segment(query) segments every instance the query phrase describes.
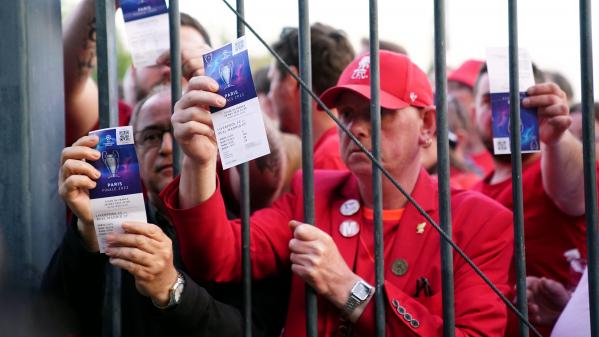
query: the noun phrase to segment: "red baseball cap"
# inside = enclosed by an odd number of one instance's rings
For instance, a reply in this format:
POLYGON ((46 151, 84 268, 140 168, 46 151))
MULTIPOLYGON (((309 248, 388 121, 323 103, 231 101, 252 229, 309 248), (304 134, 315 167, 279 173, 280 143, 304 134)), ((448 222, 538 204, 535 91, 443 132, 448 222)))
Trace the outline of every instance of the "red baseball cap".
MULTIPOLYGON (((388 109, 400 109, 408 106, 425 107, 433 105, 433 96, 431 86, 425 73, 406 56, 393 52, 381 50, 379 53, 380 57, 380 98, 381 106, 388 109)), ((337 99, 341 93, 349 91, 356 93, 370 100, 370 54, 364 54, 352 61, 344 70, 340 77, 336 86, 328 89, 320 95, 320 99, 329 107, 335 106, 337 99)))
POLYGON ((483 61, 472 59, 470 59, 461 64, 458 68, 452 71, 448 76, 448 81, 455 81, 463 84, 473 88, 475 84, 479 74, 481 68, 484 63, 483 61))

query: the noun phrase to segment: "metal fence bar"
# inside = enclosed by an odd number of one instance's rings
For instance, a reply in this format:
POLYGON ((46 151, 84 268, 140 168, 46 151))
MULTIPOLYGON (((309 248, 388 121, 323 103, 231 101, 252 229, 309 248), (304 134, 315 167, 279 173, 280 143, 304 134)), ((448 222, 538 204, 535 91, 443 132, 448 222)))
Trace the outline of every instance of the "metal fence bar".
MULTIPOLYGON (((252 304, 251 289, 252 285, 251 268, 250 241, 250 190, 249 163, 244 163, 239 166, 240 179, 241 207, 242 235, 242 260, 243 298, 243 313, 244 317, 243 332, 245 337, 251 337, 252 333, 252 304)), ((244 15, 244 0, 236 0, 236 7, 240 15, 237 20, 237 37, 245 36, 245 27, 241 19, 244 15)))
MULTIPOLYGON (((385 326, 385 306, 384 283, 384 244, 382 218, 382 177, 381 172, 373 162, 372 167, 373 211, 375 254, 375 292, 374 296, 375 304, 375 328, 377 337, 383 337, 386 335, 385 326)), ((372 147, 371 149, 373 157, 380 161, 381 129, 380 83, 380 66, 379 47, 378 24, 378 0, 369 0, 369 25, 370 57, 370 93, 371 97, 370 104, 371 136, 372 147)))
MULTIPOLYGON (((347 135, 356 146, 381 170, 383 174, 393 185, 406 198, 408 202, 414 206, 419 213, 459 255, 510 310, 531 329, 536 336, 543 337, 536 329, 511 302, 488 278, 465 253, 439 226, 436 222, 402 187, 392 175, 384 168, 380 162, 373 157, 371 152, 347 129, 335 115, 308 86, 290 67, 269 45, 253 28, 248 22, 241 18, 244 24, 283 67, 288 74, 294 78, 304 91, 308 92, 310 96, 327 114, 337 125, 338 128, 347 135)), ((238 13, 226 0, 222 0, 225 5, 234 13, 240 17, 238 13)))
MULTIPOLYGON (((305 90, 301 90, 301 125, 302 157, 304 218, 305 223, 315 224, 314 180, 312 126, 312 103, 309 93, 305 90)), ((299 29, 298 32, 299 66, 300 76, 310 89, 312 88, 311 43, 309 16, 309 0, 298 0, 299 29)), ((306 336, 311 337, 318 337, 318 323, 317 300, 316 293, 311 287, 306 284, 305 300, 306 312, 306 336)))
POLYGON ((590 0, 580 0, 579 4, 580 20, 581 71, 581 77, 583 124, 583 146, 585 198, 585 213, 587 228, 588 274, 590 319, 591 325, 591 336, 595 337, 599 336, 599 263, 598 233, 597 228, 598 217, 597 212, 597 189, 595 145, 595 137, 594 101, 592 43, 591 4, 590 0))
MULTIPOLYGON (((99 106, 99 128, 105 128, 118 125, 118 97, 116 39, 114 15, 115 11, 115 0, 106 0, 104 1, 96 1, 96 42, 98 67, 97 71, 99 106)), ((103 313, 103 336, 121 337, 121 270, 108 264, 105 266, 106 284, 103 313)))
POLYGON ((114 17, 115 0, 106 0, 104 1, 96 1, 96 27, 97 61, 98 65, 97 70, 98 87, 99 95, 99 124, 100 128, 105 128, 118 125, 118 91, 116 45, 116 31, 114 17))
MULTIPOLYGON (((179 0, 169 0, 169 23, 170 45, 170 68, 171 90, 171 114, 174 113, 174 105, 180 98, 182 93, 181 84, 182 73, 180 47, 180 19, 179 0)), ((173 137, 172 136, 173 146, 173 162, 174 176, 178 175, 180 171, 181 157, 181 152, 173 137)))
MULTIPOLYGON (((513 220, 514 218, 514 254, 516 273, 517 299, 517 307, 524 317, 528 320, 526 288, 526 274, 524 236, 522 176, 521 141, 520 127, 521 123, 520 119, 519 66, 517 14, 517 0, 509 0, 508 4, 509 38, 509 61, 510 103, 510 140, 512 164, 513 220)), ((519 331, 521 337, 527 337, 529 333, 528 329, 524 322, 520 321, 519 331)))
MULTIPOLYGON (((452 232, 450 194, 450 173, 448 131, 447 108, 446 52, 445 45, 445 0, 434 0, 435 41, 435 94, 437 137, 439 208, 441 227, 448 237, 452 237, 452 232)), ((455 337, 455 315, 454 292, 453 254, 451 246, 445 240, 440 238, 442 285, 443 325, 444 337, 455 337)))

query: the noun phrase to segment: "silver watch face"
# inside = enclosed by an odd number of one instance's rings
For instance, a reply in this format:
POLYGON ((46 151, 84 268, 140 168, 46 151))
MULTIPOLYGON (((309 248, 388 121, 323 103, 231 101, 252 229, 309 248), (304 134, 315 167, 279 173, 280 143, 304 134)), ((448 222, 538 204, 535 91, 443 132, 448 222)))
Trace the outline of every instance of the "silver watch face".
POLYGON ((178 304, 180 301, 181 296, 183 292, 185 283, 183 277, 179 275, 180 279, 178 279, 172 294, 173 300, 175 304, 178 304))
POLYGON ((360 301, 365 301, 368 297, 370 295, 371 289, 368 285, 363 282, 358 282, 354 287, 352 290, 352 294, 357 297, 360 301))

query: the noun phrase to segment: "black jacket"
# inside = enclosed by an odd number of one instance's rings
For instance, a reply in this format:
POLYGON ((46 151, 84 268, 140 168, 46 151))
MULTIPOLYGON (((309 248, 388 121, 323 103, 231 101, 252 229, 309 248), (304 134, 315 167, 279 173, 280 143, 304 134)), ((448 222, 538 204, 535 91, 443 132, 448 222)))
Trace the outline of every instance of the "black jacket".
MULTIPOLYGON (((171 309, 161 310, 155 307, 149 298, 141 295, 136 290, 133 276, 126 272, 122 271, 121 296, 121 324, 123 337, 204 336, 240 336, 242 329, 242 318, 240 312, 235 307, 215 300, 205 288, 199 285, 186 275, 176 248, 176 239, 172 228, 164 218, 154 218, 148 213, 148 222, 158 224, 174 242, 175 266, 184 275, 186 282, 180 303, 171 309)), ((105 289, 107 258, 104 254, 88 252, 76 228, 76 220, 68 228, 61 244, 55 253, 45 272, 42 284, 43 291, 66 302, 72 311, 77 326, 73 328, 78 336, 102 336, 103 303, 105 299, 105 289)))

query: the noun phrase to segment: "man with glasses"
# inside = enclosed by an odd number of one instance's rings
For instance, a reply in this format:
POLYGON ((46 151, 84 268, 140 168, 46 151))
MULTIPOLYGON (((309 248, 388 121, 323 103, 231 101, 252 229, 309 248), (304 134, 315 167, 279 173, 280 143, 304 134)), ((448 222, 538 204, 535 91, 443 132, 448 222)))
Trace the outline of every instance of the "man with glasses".
MULTIPOLYGON (((239 309, 241 305, 241 287, 236 284, 198 284, 186 274, 180 258, 178 242, 174 228, 166 217, 163 205, 159 197, 160 191, 173 180, 173 137, 170 118, 171 102, 170 87, 157 88, 137 105, 132 114, 131 124, 133 128, 141 178, 147 195, 146 211, 148 223, 124 224, 125 234, 115 234, 109 239, 108 258, 98 252, 98 246, 91 213, 88 189, 94 188, 97 171, 83 161, 97 159, 97 137, 84 136, 63 151, 59 187, 60 194, 77 219, 68 229, 64 239, 47 268, 43 283, 44 291, 66 301, 73 310, 81 336, 99 336, 101 332, 101 313, 104 296, 104 267, 107 261, 123 270, 121 303, 123 336, 241 336, 242 320, 239 309)), ((254 284, 254 298, 253 335, 258 336, 278 336, 284 317, 288 280, 282 277, 254 284)), ((277 153, 278 147, 271 142, 272 151, 277 153)))

